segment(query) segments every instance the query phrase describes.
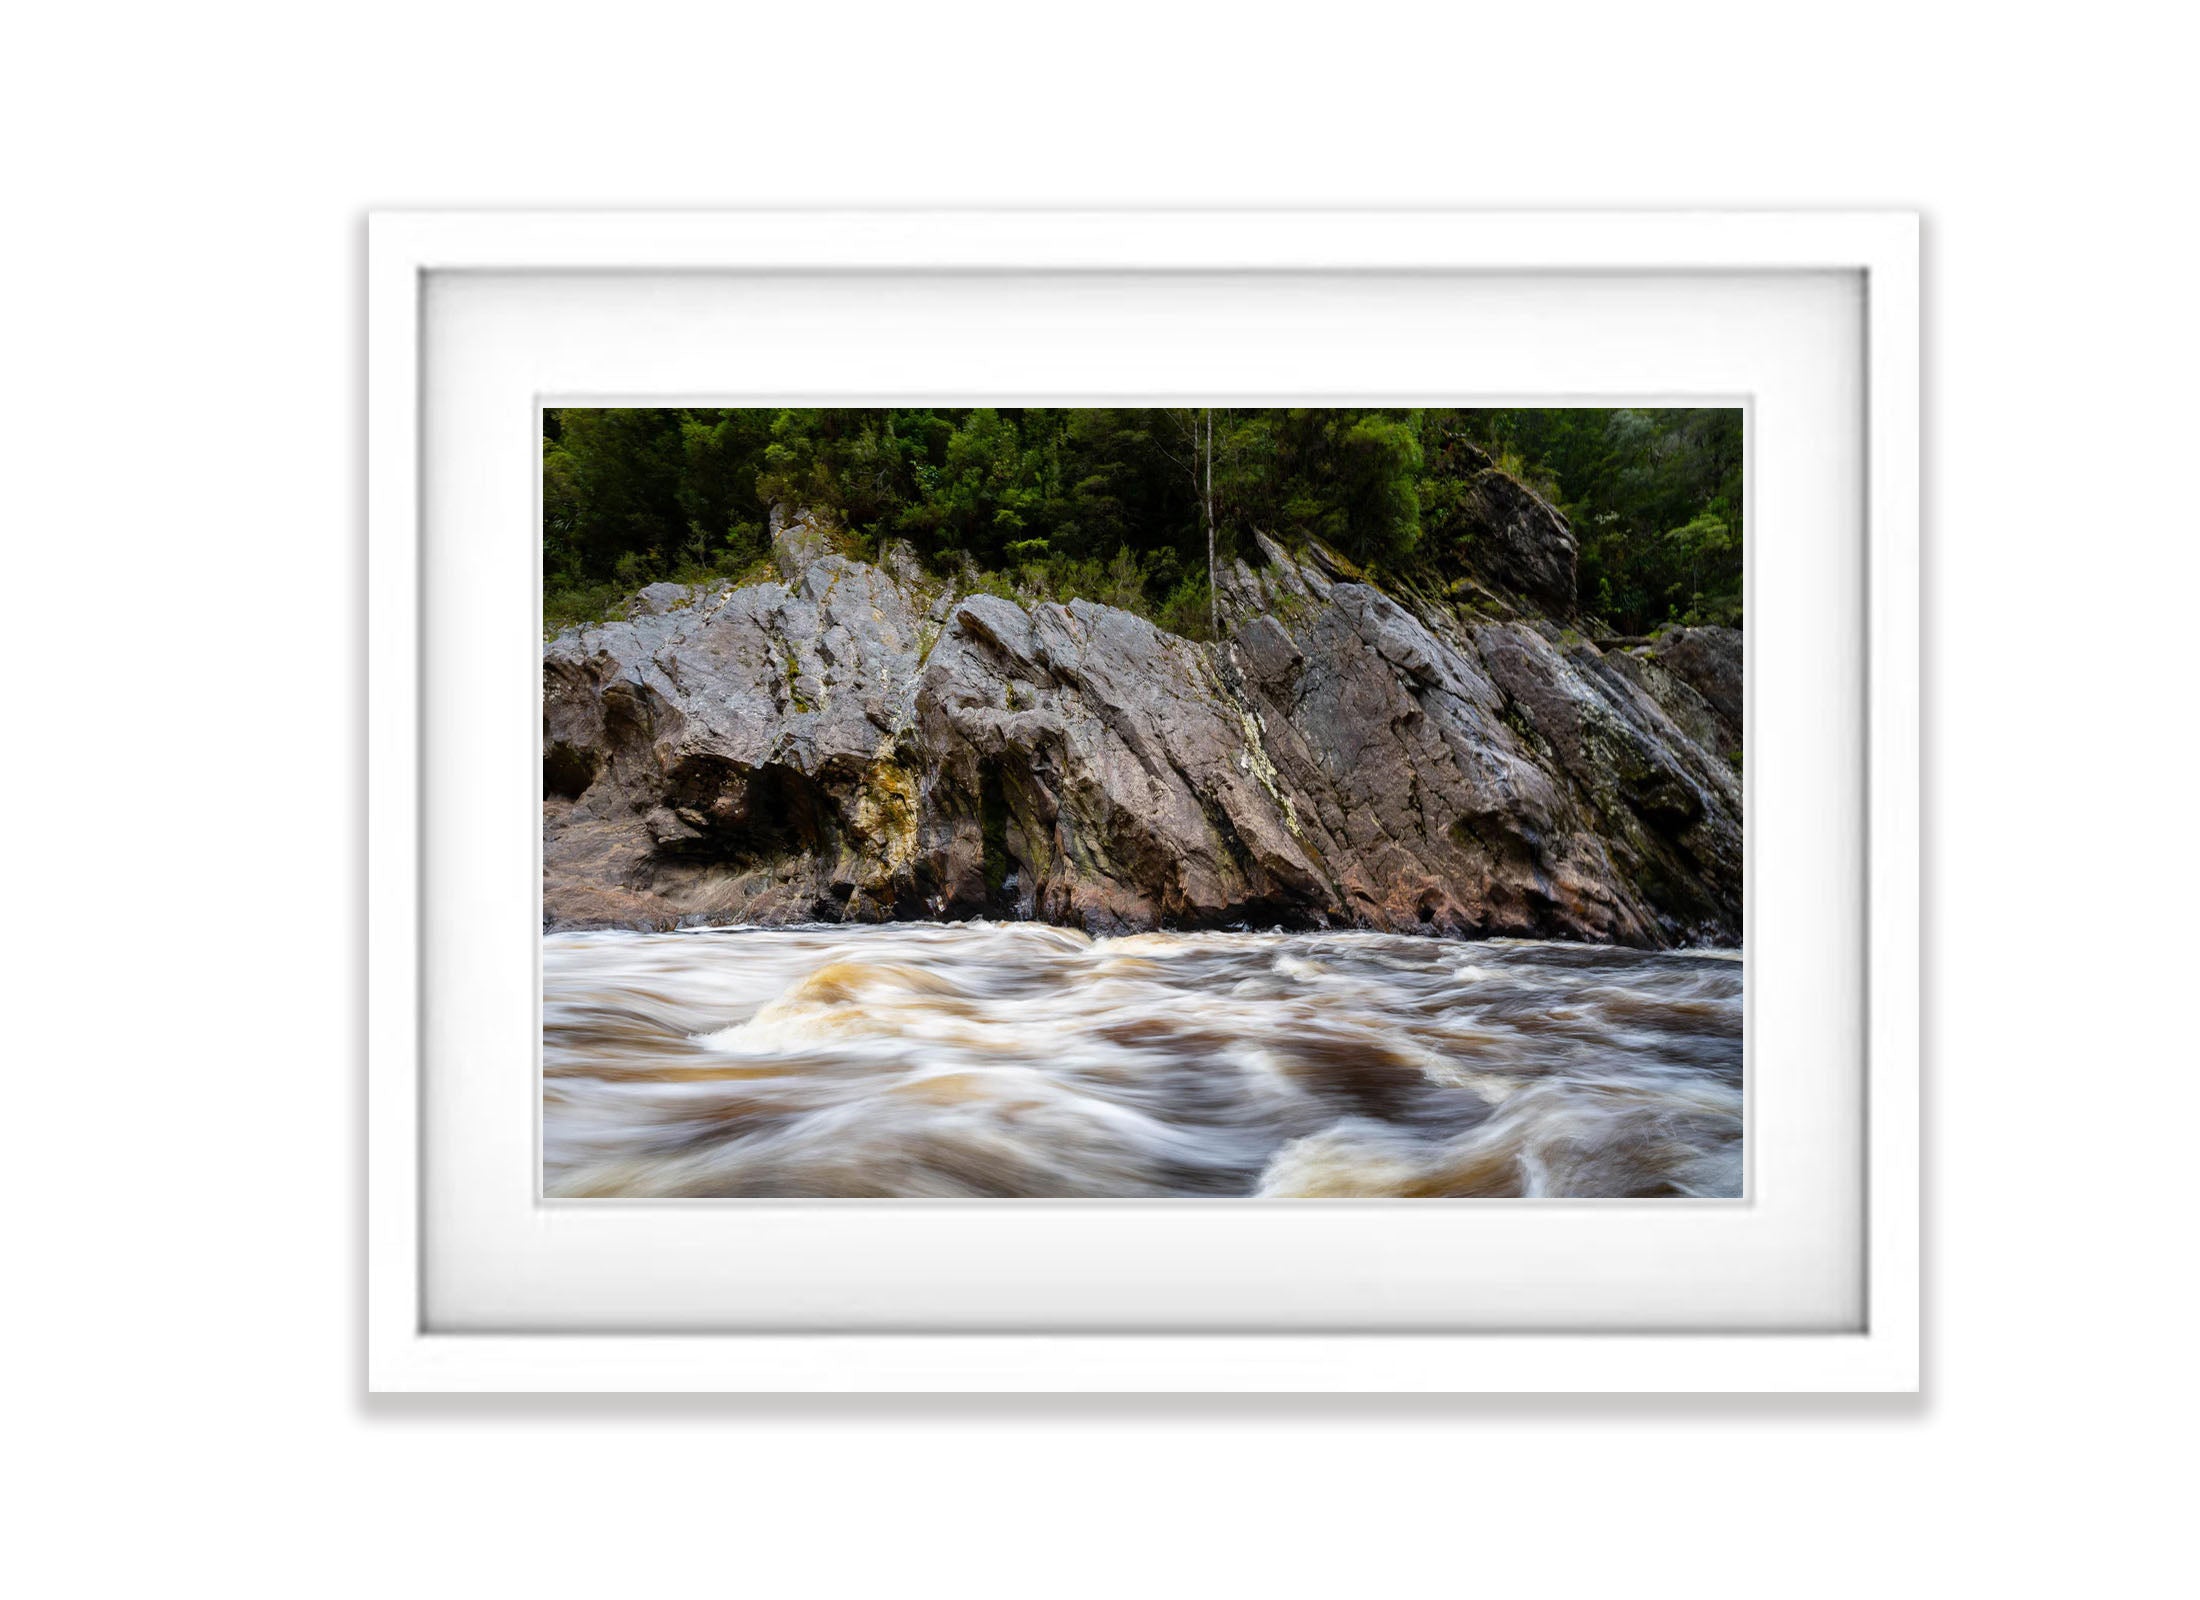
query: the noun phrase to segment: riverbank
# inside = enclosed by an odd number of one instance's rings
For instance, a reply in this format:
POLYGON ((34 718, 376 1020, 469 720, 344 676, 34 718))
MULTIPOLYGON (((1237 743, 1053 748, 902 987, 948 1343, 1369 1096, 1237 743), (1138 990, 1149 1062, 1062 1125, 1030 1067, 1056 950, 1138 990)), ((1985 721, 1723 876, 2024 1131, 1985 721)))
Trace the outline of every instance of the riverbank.
MULTIPOLYGON (((1609 645, 1488 586, 1439 595, 1387 591, 1320 546, 1293 552, 1268 539, 1217 574, 1218 640, 1192 642, 1104 604, 1032 604, 943 586, 898 548, 869 565, 837 554, 799 517, 777 529, 778 579, 741 588, 647 591, 628 620, 560 635, 544 651, 544 925, 667 929, 694 920, 770 925, 1012 916, 1100 933, 1247 925, 1573 939, 1646 948, 1739 943, 1742 919, 1741 636, 1697 627, 1609 645)), ((1547 548, 1571 550, 1563 524, 1547 518, 1547 548)))

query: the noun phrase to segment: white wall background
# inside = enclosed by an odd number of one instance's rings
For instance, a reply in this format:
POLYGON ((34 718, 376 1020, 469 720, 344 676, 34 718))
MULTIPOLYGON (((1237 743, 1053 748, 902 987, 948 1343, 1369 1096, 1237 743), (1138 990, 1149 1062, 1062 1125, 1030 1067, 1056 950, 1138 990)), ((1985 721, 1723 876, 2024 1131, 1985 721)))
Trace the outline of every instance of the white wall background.
POLYGON ((5 1132, 7 1568, 21 1593, 1257 1593, 2154 1592, 2189 1510, 2193 1038, 2170 1010, 2193 986, 2189 662, 2194 605, 2190 42, 2171 8, 2107 3, 2043 15, 1914 4, 1205 8, 1118 3, 1077 6, 45 6, 11 18, 0 120, 6 166, 5 527, 5 1132), (829 202, 1917 206, 1927 214, 1929 1392, 1917 1402, 1513 1400, 735 1402, 679 1399, 366 1403, 357 1352, 361 212, 372 206, 829 202))

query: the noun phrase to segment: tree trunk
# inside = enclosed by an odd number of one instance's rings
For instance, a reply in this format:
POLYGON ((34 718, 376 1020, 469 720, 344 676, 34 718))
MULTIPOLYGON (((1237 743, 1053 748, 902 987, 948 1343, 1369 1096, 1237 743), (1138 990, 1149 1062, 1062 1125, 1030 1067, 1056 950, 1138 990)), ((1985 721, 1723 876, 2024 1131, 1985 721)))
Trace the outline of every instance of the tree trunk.
POLYGON ((1219 620, 1219 603, 1216 584, 1215 536, 1213 489, 1213 415, 1210 407, 1206 413, 1206 447, 1205 512, 1208 552, 1207 566, 1210 588, 1210 628, 1218 640, 1220 635, 1219 620))

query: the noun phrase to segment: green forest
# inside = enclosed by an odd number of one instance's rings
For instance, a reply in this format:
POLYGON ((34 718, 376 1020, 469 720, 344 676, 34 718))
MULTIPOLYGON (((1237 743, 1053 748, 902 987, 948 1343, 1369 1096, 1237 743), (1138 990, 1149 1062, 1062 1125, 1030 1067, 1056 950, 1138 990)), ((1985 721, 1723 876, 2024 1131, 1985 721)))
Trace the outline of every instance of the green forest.
POLYGON ((1565 513, 1580 540, 1579 601, 1584 611, 1618 633, 1642 634, 1668 622, 1742 624, 1743 414, 1731 409, 969 408, 547 409, 543 426, 545 628, 598 618, 651 581, 753 580, 766 576, 770 507, 810 508, 828 517, 859 556, 904 539, 937 571, 977 569, 980 585, 1020 599, 1085 597, 1134 610, 1189 638, 1206 635, 1209 529, 1220 560, 1251 552, 1256 529, 1291 545, 1318 538, 1381 578, 1410 581, 1465 569, 1475 531, 1462 509, 1467 483, 1492 460, 1565 513))

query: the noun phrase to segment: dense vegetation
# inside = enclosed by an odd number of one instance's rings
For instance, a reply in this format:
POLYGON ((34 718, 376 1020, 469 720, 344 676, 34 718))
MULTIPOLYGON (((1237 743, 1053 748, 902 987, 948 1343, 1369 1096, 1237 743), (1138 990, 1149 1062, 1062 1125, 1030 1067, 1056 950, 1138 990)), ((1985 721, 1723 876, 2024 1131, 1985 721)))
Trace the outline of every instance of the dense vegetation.
POLYGON ((1084 596, 1136 610, 1192 637, 1205 632, 1209 534, 1224 560, 1249 546, 1256 528, 1290 543, 1315 536, 1382 575, 1444 574, 1460 564, 1472 534, 1461 508, 1464 487, 1490 456, 1566 513, 1581 540, 1580 603, 1610 628, 1638 634, 1671 620, 1741 623, 1743 430, 1739 410, 1002 408, 958 409, 565 409, 546 412, 544 447, 544 617, 549 626, 596 615, 650 581, 760 576, 773 504, 827 512, 861 554, 903 538, 935 569, 975 565, 990 588, 1063 599, 1084 596))

